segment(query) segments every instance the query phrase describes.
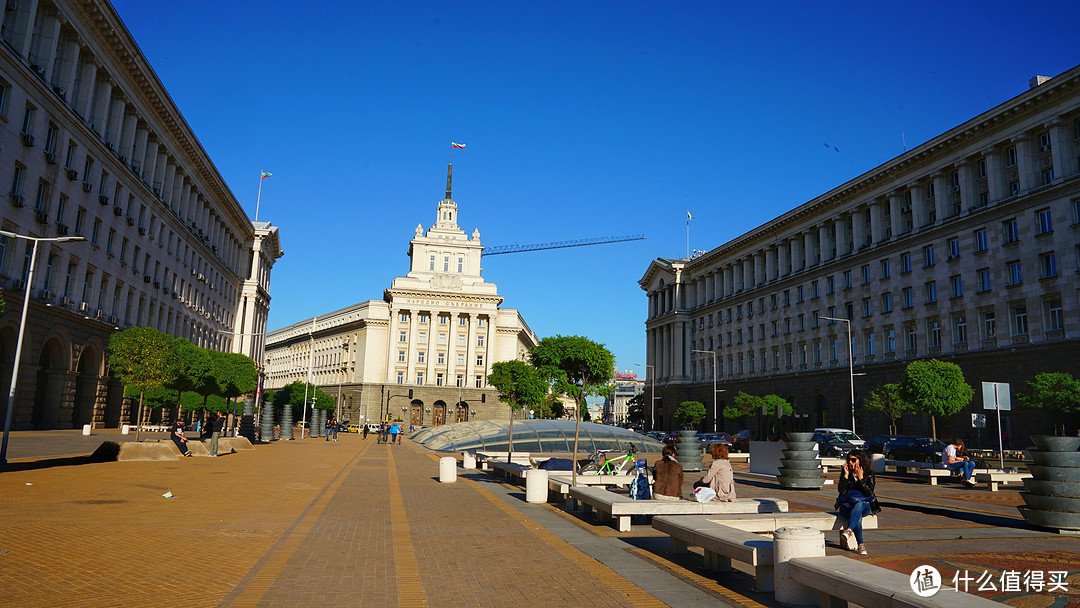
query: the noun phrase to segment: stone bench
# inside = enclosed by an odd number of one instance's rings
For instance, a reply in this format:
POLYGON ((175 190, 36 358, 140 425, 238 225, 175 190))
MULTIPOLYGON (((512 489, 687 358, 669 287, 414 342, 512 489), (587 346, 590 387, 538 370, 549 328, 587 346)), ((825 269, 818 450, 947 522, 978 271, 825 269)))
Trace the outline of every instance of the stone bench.
MULTIPOLYGON (((587 475, 577 474, 577 486, 600 487, 612 486, 625 487, 635 479, 636 475, 587 475)), ((573 500, 570 496, 570 489, 573 483, 573 476, 571 471, 549 471, 548 478, 550 491, 559 494, 563 499, 568 501, 568 508, 574 508, 573 500)), ((649 475, 649 483, 652 484, 652 479, 649 475)))
POLYGON ((731 570, 731 560, 746 564, 754 567, 755 591, 773 591, 773 551, 771 538, 750 532, 726 526, 715 526, 699 529, 665 525, 671 519, 682 518, 664 518, 663 522, 658 523, 658 519, 654 519, 653 527, 670 535, 672 553, 686 553, 688 545, 702 547, 704 554, 704 567, 709 570, 725 572, 731 570))
POLYGON ((632 515, 652 515, 657 516, 719 514, 753 514, 782 513, 788 511, 788 504, 785 500, 770 498, 757 498, 741 499, 731 502, 713 501, 702 503, 692 500, 669 501, 663 500, 634 500, 627 496, 596 487, 572 487, 569 491, 572 498, 582 506, 585 513, 595 509, 599 521, 606 522, 614 518, 616 530, 623 532, 631 530, 630 520, 632 515))
POLYGON ((743 453, 729 452, 728 457, 729 461, 733 462, 749 462, 750 453, 743 453))
MULTIPOLYGON (((847 524, 847 519, 834 512, 788 512, 784 511, 773 513, 737 513, 702 515, 679 517, 655 517, 652 524, 654 528, 672 536, 672 530, 689 530, 693 531, 711 529, 724 526, 755 533, 770 533, 779 528, 790 526, 801 526, 814 528, 823 531, 838 530, 847 524)), ((862 525, 864 529, 878 529, 878 518, 875 514, 862 517, 862 525)), ((675 538, 683 538, 676 534, 675 538)), ((677 548, 677 544, 672 545, 677 548)))
MULTIPOLYGON (((928 479, 929 485, 936 486, 939 478, 950 478, 955 476, 959 479, 963 479, 959 471, 954 471, 943 468, 924 468, 919 470, 917 474, 928 479)), ((987 469, 976 469, 972 471, 974 475, 994 472, 987 469)))
POLYGON ((1031 473, 1012 473, 995 471, 977 473, 973 476, 978 483, 986 483, 989 491, 994 492, 998 491, 1000 484, 1007 484, 1011 482, 1018 482, 1022 483, 1023 479, 1032 477, 1031 473))
MULTIPOLYGON (((507 451, 500 452, 496 451, 476 451, 475 454, 478 465, 482 470, 489 470, 488 462, 495 460, 506 461, 507 451)), ((511 452, 511 457, 509 462, 526 465, 530 465, 530 453, 526 452, 511 452)))
POLYGON ((820 595, 820 606, 832 608, 845 607, 852 603, 861 606, 875 606, 942 608, 1001 608, 1002 604, 968 593, 956 592, 943 586, 939 592, 929 597, 920 597, 910 588, 909 575, 897 572, 844 556, 825 556, 821 557, 801 557, 793 558, 787 562, 787 576, 794 582, 818 591, 820 595))
POLYGON ((885 468, 893 467, 897 473, 907 474, 909 469, 916 470, 934 469, 941 466, 940 463, 908 461, 885 459, 884 464, 885 468))
POLYGON ((501 471, 506 479, 514 478, 520 482, 524 482, 526 472, 534 468, 528 464, 522 464, 492 459, 486 461, 491 470, 501 471))

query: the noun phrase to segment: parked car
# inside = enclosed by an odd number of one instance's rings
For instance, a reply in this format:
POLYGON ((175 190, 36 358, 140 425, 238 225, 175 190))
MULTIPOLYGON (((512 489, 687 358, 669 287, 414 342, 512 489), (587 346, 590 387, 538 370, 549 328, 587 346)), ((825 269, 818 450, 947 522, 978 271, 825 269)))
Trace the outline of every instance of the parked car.
POLYGON ((818 428, 814 429, 814 433, 821 433, 835 435, 857 446, 862 446, 865 442, 864 440, 851 430, 839 428, 829 428, 818 428))
POLYGON ((750 430, 741 430, 732 437, 732 446, 736 452, 749 452, 750 430))
POLYGON ((658 441, 662 441, 666 435, 666 433, 662 431, 650 431, 644 434, 658 441))
POLYGON ((360 425, 354 424, 348 424, 346 432, 353 433, 360 433, 362 429, 360 425))
POLYGON ((941 463, 942 453, 947 444, 940 440, 928 437, 899 437, 888 443, 883 452, 886 459, 933 463, 941 463))
POLYGON ((677 431, 672 431, 663 436, 664 437, 660 440, 667 445, 674 447, 678 444, 678 436, 677 431))
POLYGON ((817 443, 820 457, 841 457, 846 456, 849 452, 858 447, 841 435, 837 434, 827 433, 815 432, 812 439, 817 443))
POLYGON ((718 443, 727 446, 730 451, 731 446, 730 435, 723 433, 703 433, 698 435, 698 437, 704 448, 718 443))
POLYGON ((879 435, 867 440, 864 446, 869 454, 884 454, 884 447, 891 442, 904 436, 896 435, 879 435))

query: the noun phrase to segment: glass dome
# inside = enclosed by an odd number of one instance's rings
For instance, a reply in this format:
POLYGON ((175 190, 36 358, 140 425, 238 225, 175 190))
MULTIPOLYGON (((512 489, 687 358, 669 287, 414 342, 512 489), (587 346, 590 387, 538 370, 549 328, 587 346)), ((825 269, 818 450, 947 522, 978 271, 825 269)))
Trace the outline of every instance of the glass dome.
MULTIPOLYGON (((509 421, 486 421, 464 422, 428 428, 415 432, 410 438, 414 441, 436 451, 503 450, 508 449, 509 421)), ((514 422, 514 451, 553 454, 569 454, 573 447, 575 422, 568 420, 529 420, 514 422)), ((588 453, 598 449, 627 450, 632 442, 639 453, 660 453, 665 444, 651 438, 623 428, 582 421, 579 434, 579 453, 588 453)))

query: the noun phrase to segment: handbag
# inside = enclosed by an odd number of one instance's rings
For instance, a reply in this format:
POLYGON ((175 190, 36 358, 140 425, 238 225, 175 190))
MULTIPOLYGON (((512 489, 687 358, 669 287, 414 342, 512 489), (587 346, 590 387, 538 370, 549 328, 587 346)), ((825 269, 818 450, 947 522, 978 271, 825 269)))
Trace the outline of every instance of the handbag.
POLYGON ((693 488, 709 487, 709 484, 705 483, 702 479, 697 479, 693 484, 693 488))

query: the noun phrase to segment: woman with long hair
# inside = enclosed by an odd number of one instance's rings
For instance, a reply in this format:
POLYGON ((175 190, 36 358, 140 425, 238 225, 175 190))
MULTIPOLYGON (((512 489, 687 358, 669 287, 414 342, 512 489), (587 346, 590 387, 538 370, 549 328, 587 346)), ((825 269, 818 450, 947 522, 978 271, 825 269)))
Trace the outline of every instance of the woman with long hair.
POLYGON ((654 499, 661 500, 681 500, 682 487, 684 478, 682 466, 675 458, 675 450, 670 446, 665 446, 662 451, 662 457, 654 466, 654 482, 653 489, 654 499))
POLYGON ((716 492, 716 497, 711 500, 715 501, 728 502, 736 499, 732 467, 728 457, 728 447, 719 443, 710 444, 709 450, 714 460, 701 481, 716 492))
POLYGON ((838 483, 838 496, 834 507, 842 516, 847 518, 847 525, 841 529, 841 545, 850 550, 854 550, 861 555, 868 555, 863 537, 862 517, 880 512, 875 494, 875 477, 870 466, 869 459, 865 451, 857 450, 849 453, 843 466, 838 483))

